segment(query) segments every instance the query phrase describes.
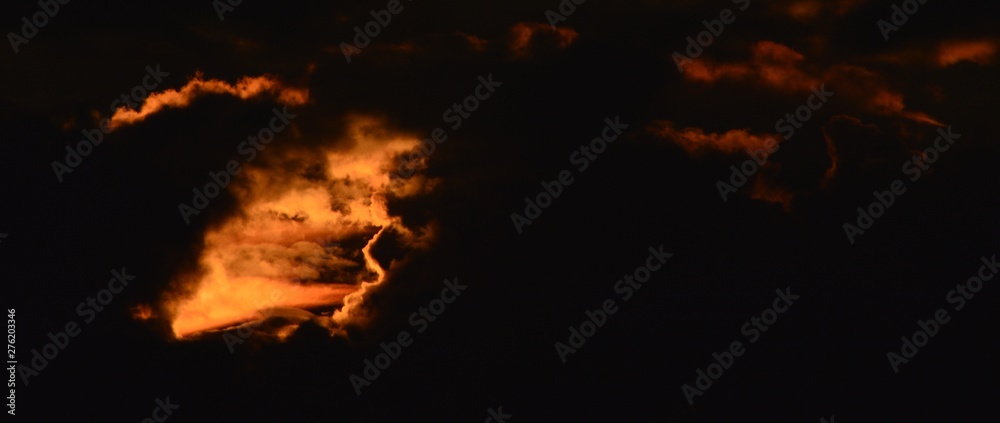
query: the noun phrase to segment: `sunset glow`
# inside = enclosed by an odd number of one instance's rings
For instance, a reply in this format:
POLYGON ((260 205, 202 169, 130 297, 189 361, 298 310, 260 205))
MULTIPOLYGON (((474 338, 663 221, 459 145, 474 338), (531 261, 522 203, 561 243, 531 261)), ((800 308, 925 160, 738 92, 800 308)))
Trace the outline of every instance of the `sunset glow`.
MULTIPOLYGON (((385 230, 392 227, 403 235, 412 233, 388 213, 386 196, 404 196, 415 191, 404 181, 389 177, 396 155, 411 150, 418 142, 414 139, 391 136, 378 128, 379 122, 359 117, 350 133, 350 148, 322 151, 323 176, 308 175, 301 169, 291 171, 250 168, 244 170, 243 181, 233 190, 242 210, 219 227, 206 233, 201 259, 202 273, 188 276, 193 279, 191 296, 180 295, 169 304, 174 314, 172 326, 177 337, 253 319, 259 310, 272 307, 293 307, 304 308, 346 304, 335 316, 336 323, 346 323, 355 313, 351 310, 362 301, 364 289, 381 283, 387 273, 371 255, 371 248, 385 230)), ((301 152, 282 159, 290 161, 309 160, 307 152, 301 152)), ((333 329, 335 321, 331 318, 324 323, 333 329)))

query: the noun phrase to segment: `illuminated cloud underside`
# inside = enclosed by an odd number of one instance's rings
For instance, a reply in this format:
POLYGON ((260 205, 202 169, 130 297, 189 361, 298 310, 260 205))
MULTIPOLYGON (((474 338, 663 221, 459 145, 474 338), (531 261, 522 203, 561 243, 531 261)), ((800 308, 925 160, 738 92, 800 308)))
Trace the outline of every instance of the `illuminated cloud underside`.
MULTIPOLYGON (((233 189, 242 210, 219 227, 205 234, 205 247, 199 260, 204 272, 194 276, 192 296, 177 296, 167 306, 173 313, 172 329, 178 337, 256 319, 259 310, 275 307, 296 307, 303 308, 344 304, 334 315, 318 317, 319 322, 332 330, 365 315, 354 309, 362 303, 365 291, 385 280, 386 272, 372 256, 370 250, 384 232, 391 228, 406 240, 418 242, 424 231, 412 231, 387 212, 387 195, 401 197, 420 192, 419 179, 392 179, 390 173, 396 156, 413 149, 419 143, 416 139, 394 138, 378 131, 379 122, 358 117, 351 135, 353 144, 349 149, 327 150, 323 153, 324 178, 288 173, 286 165, 269 169, 249 168, 242 176, 247 183, 233 189)), ((308 153, 288 160, 308 160, 308 153)))

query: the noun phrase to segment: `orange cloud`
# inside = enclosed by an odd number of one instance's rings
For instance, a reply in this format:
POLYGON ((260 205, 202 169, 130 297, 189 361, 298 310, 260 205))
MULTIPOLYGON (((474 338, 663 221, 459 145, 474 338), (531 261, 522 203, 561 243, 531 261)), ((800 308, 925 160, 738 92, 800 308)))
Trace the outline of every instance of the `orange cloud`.
POLYGON ((843 15, 848 13, 855 9, 867 0, 795 0, 790 2, 773 2, 772 8, 784 13, 791 17, 801 21, 811 20, 820 17, 828 15, 843 15))
POLYGON ((390 176, 398 156, 415 148, 419 142, 417 138, 392 134, 382 129, 382 122, 364 117, 354 117, 347 139, 334 148, 305 152, 288 152, 283 165, 268 168, 246 167, 230 188, 239 206, 239 212, 205 233, 197 273, 180 277, 175 283, 184 289, 167 300, 166 308, 172 317, 172 328, 178 338, 201 332, 230 326, 258 318, 261 310, 277 307, 308 308, 344 305, 332 315, 316 316, 317 321, 332 330, 345 324, 362 322, 366 316, 361 307, 366 293, 386 279, 387 271, 373 256, 371 250, 388 229, 408 247, 425 248, 431 231, 427 228, 410 229, 399 218, 388 213, 388 199, 406 197, 423 191, 410 185, 426 183, 418 178, 401 179, 390 176), (300 170, 317 167, 322 168, 322 175, 300 170))
POLYGON ((870 99, 869 104, 873 110, 882 114, 891 115, 896 115, 919 122, 939 126, 945 126, 944 124, 934 119, 927 114, 922 112, 905 110, 905 106, 902 94, 888 90, 883 88, 876 91, 870 99))
POLYGON ((973 41, 957 41, 945 42, 940 45, 937 52, 937 64, 942 67, 946 67, 963 61, 967 61, 982 65, 990 65, 994 63, 997 55, 997 43, 990 40, 977 40, 973 41))
POLYGON ((274 96, 279 102, 289 105, 301 105, 308 101, 309 94, 308 89, 286 87, 280 82, 268 76, 245 77, 233 84, 217 79, 204 80, 199 73, 185 85, 179 89, 169 89, 159 92, 151 93, 144 101, 141 108, 137 110, 124 107, 118 108, 111 117, 109 127, 113 129, 138 122, 166 108, 180 108, 188 106, 193 100, 201 96, 211 94, 225 94, 245 99, 267 94, 274 96))
POLYGON ((748 62, 741 62, 725 64, 718 64, 705 60, 697 60, 688 64, 683 76, 691 80, 708 83, 713 83, 723 79, 750 80, 763 83, 773 88, 785 91, 797 91, 806 90, 820 83, 819 79, 807 75, 799 68, 799 64, 806 58, 800 53, 786 46, 770 41, 759 41, 752 46, 752 59, 748 62))
MULTIPOLYGON (((770 41, 759 41, 752 46, 752 57, 749 61, 729 63, 715 63, 705 60, 697 60, 688 64, 684 73, 684 79, 710 84, 725 80, 743 81, 750 84, 759 84, 784 93, 798 93, 807 91, 825 82, 836 91, 839 101, 851 101, 876 114, 898 117, 932 125, 944 126, 925 112, 906 110, 903 94, 889 88, 888 83, 876 72, 859 66, 842 64, 825 67, 822 71, 810 72, 805 69, 806 57, 799 52, 784 45, 770 41)), ((982 57, 982 47, 966 47, 958 50, 976 53, 973 57, 982 57)))
POLYGON ((712 151, 718 151, 726 153, 736 153, 748 150, 764 150, 768 139, 780 140, 780 137, 765 135, 751 135, 747 129, 738 129, 730 130, 724 133, 706 133, 703 129, 690 127, 678 130, 673 122, 660 120, 651 123, 647 128, 649 132, 670 140, 681 147, 690 154, 697 155, 712 151))
MULTIPOLYGON (((757 200, 781 205, 785 212, 791 212, 794 196, 791 192, 776 184, 768 181, 766 175, 756 177, 750 188, 750 197, 757 200)), ((765 164, 763 172, 773 168, 773 164, 769 162, 765 164)))
POLYGON ((571 28, 563 27, 558 27, 554 29, 548 24, 533 22, 523 22, 514 25, 510 30, 511 39, 509 45, 509 49, 516 57, 521 58, 529 56, 531 50, 532 44, 537 43, 541 40, 549 41, 559 48, 565 48, 572 44, 579 34, 571 28))
POLYGON ((792 3, 787 9, 788 14, 794 18, 801 20, 804 20, 814 18, 819 15, 822 10, 822 4, 816 0, 805 0, 803 1, 797 1, 792 3))
POLYGON ((965 61, 984 66, 995 64, 999 42, 993 39, 979 39, 977 40, 952 40, 940 42, 935 48, 931 49, 920 46, 910 47, 875 56, 874 60, 878 62, 891 63, 896 65, 946 68, 965 61))
POLYGON ((484 51, 487 46, 488 41, 477 36, 461 32, 457 34, 462 37, 475 51, 484 51))
POLYGON ((129 307, 133 317, 137 320, 147 320, 156 316, 153 310, 148 304, 140 304, 129 307))
MULTIPOLYGON (((751 135, 747 129, 730 130, 723 133, 706 133, 702 128, 685 128, 679 131, 672 122, 660 120, 652 123, 646 128, 649 132, 671 141, 683 148, 689 154, 695 156, 717 151, 730 154, 743 153, 747 151, 763 151, 765 160, 769 155, 766 146, 769 142, 777 143, 781 138, 776 135, 751 135)), ((767 161, 761 168, 761 175, 755 176, 749 192, 751 198, 765 202, 779 204, 786 212, 791 210, 793 199, 793 194, 773 181, 779 165, 767 161)))

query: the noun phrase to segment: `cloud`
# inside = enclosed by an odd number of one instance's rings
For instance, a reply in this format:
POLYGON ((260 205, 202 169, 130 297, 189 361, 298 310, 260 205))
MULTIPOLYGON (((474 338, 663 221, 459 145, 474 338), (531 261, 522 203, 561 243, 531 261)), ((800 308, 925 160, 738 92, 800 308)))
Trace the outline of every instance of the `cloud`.
POLYGON ((955 39, 937 42, 934 48, 928 48, 924 45, 901 48, 895 51, 875 56, 874 62, 889 63, 902 66, 930 68, 947 68, 963 62, 968 62, 983 66, 990 66, 996 63, 996 59, 999 42, 994 39, 986 38, 979 39, 955 39))
POLYGON ((351 116, 350 127, 343 138, 302 150, 267 151, 274 156, 263 165, 246 167, 230 187, 238 204, 237 211, 206 232, 196 272, 178 277, 179 292, 169 296, 167 308, 171 313, 174 332, 179 337, 248 320, 264 305, 304 308, 344 304, 334 315, 325 317, 325 325, 332 330, 346 324, 359 324, 366 316, 359 308, 366 294, 385 279, 388 268, 374 257, 372 249, 390 229, 403 249, 428 246, 429 229, 410 227, 389 212, 388 203, 392 198, 401 198, 427 192, 411 185, 428 182, 424 179, 401 179, 390 176, 398 156, 417 147, 418 139, 387 130, 385 122, 365 116, 351 116))
POLYGON ((767 162, 761 169, 761 173, 756 176, 750 188, 750 198, 757 200, 780 205, 785 212, 791 211, 793 206, 794 194, 788 189, 775 182, 776 175, 779 167, 772 162, 767 162))
POLYGON ((115 128, 136 123, 166 108, 180 108, 187 107, 195 99, 202 96, 214 94, 221 94, 234 96, 244 100, 266 94, 270 94, 281 103, 288 105, 301 105, 308 101, 309 95, 308 89, 288 87, 279 81, 269 76, 243 77, 234 84, 216 79, 204 79, 200 73, 179 89, 168 89, 163 91, 151 93, 145 100, 140 108, 136 110, 123 107, 117 109, 111 117, 110 127, 115 128))
POLYGON ((688 127, 680 130, 676 129, 676 124, 672 122, 658 119, 647 126, 647 131, 660 137, 670 140, 692 155, 698 155, 713 151, 728 153, 739 153, 748 150, 754 151, 764 149, 768 139, 780 140, 780 137, 772 135, 753 135, 746 129, 735 129, 720 133, 706 133, 703 128, 688 127))
POLYGON ((571 45, 579 35, 574 29, 567 27, 558 27, 553 29, 551 25, 535 22, 522 22, 512 26, 509 31, 510 39, 508 45, 509 51, 517 58, 525 58, 534 54, 536 50, 549 49, 553 48, 564 49, 571 45))
POLYGON ((831 15, 839 16, 847 14, 853 11, 867 1, 865 0, 830 0, 826 1, 814 0, 794 0, 792 1, 780 1, 772 2, 771 7, 799 21, 808 21, 823 17, 827 17, 831 15))
POLYGON ((800 64, 805 60, 805 56, 798 52, 784 45, 770 41, 760 41, 751 46, 751 59, 745 62, 723 63, 716 63, 706 60, 697 60, 687 65, 683 76, 690 80, 707 83, 713 83, 723 80, 736 80, 752 83, 760 83, 770 88, 786 92, 801 91, 806 90, 819 83, 819 79, 808 75, 800 68, 800 64))
POLYGON ((937 53, 937 64, 942 67, 950 66, 961 62, 966 61, 982 65, 991 65, 996 62, 997 48, 997 42, 992 40, 965 40, 961 41, 954 41, 944 42, 939 45, 937 53))
POLYGON ((859 118, 843 115, 833 116, 823 128, 823 134, 833 160, 831 167, 832 176, 836 182, 879 179, 888 179, 898 175, 899 167, 912 152, 901 142, 880 130, 876 125, 863 123, 859 118))
POLYGON ((787 46, 771 41, 759 41, 751 46, 751 60, 720 63, 700 59, 686 65, 684 76, 686 80, 709 84, 730 80, 753 86, 761 86, 771 90, 787 94, 807 93, 810 89, 825 84, 836 91, 837 102, 849 102, 866 111, 881 115, 906 119, 930 125, 943 126, 941 122, 924 112, 907 110, 903 93, 890 88, 888 81, 876 71, 857 65, 840 63, 811 69, 805 55, 787 46))
POLYGON ((485 50, 488 44, 488 40, 483 39, 475 35, 469 34, 463 32, 459 32, 458 35, 464 38, 475 51, 481 52, 485 50))
POLYGON ((862 191, 899 177, 900 167, 903 162, 916 153, 893 135, 885 133, 875 125, 847 115, 834 115, 822 128, 822 141, 814 143, 801 140, 782 151, 782 155, 766 163, 752 183, 750 194, 751 198, 781 205, 786 211, 790 211, 795 201, 805 194, 822 194, 827 195, 840 192, 855 192, 857 187, 865 187, 862 191))

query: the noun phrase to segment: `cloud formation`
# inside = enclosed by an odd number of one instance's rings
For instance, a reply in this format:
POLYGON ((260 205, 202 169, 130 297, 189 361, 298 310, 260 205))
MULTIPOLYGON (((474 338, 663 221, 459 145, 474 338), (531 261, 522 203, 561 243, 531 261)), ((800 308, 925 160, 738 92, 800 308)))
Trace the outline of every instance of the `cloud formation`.
POLYGON ((152 93, 146 98, 141 107, 137 110, 122 107, 116 110, 111 117, 109 126, 113 129, 139 122, 151 115, 155 114, 166 108, 182 108, 188 106, 196 98, 210 94, 229 95, 242 99, 248 99, 266 94, 271 95, 281 103, 288 105, 301 105, 308 101, 309 93, 307 89, 286 86, 275 78, 269 76, 243 77, 233 84, 217 79, 206 79, 200 74, 199 73, 179 89, 169 89, 152 93))

